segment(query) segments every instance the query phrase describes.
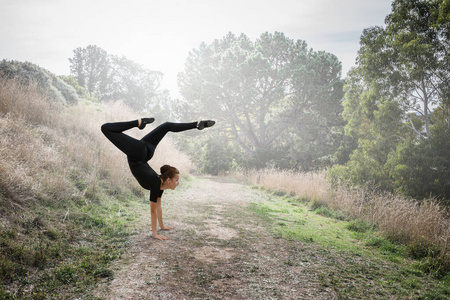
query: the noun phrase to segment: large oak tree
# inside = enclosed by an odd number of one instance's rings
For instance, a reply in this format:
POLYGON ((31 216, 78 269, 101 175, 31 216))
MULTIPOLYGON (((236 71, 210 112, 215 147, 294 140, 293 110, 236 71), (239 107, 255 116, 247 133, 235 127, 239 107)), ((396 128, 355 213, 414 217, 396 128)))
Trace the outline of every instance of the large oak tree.
POLYGON ((334 55, 309 49, 304 41, 288 39, 283 33, 263 33, 256 41, 252 41, 245 35, 236 36, 230 33, 223 38, 208 45, 204 43, 189 53, 184 72, 179 75, 180 92, 186 100, 181 109, 185 115, 201 117, 209 116, 218 119, 241 148, 257 167, 277 166, 308 169, 313 168, 318 159, 332 154, 337 144, 334 140, 333 128, 341 125, 340 112, 342 95, 341 64, 334 55))

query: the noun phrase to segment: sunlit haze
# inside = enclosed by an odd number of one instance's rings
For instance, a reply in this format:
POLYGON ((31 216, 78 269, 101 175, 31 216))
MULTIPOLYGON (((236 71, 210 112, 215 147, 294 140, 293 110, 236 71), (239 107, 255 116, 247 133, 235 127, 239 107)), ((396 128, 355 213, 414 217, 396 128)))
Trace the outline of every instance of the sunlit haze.
POLYGON ((343 64, 343 77, 353 65, 359 48, 359 38, 364 28, 378 25, 383 26, 386 15, 391 11, 391 0, 265 0, 231 0, 225 1, 199 0, 195 1, 179 0, 131 0, 127 1, 111 0, 0 0, 0 59, 27 61, 34 63, 58 75, 70 75, 68 58, 73 57, 73 50, 79 47, 85 47, 91 44, 99 46, 110 54, 124 56, 152 70, 164 72, 163 87, 169 89, 172 96, 178 97, 177 74, 183 70, 185 61, 189 51, 199 46, 201 42, 210 43, 214 40, 223 38, 229 31, 237 35, 243 33, 253 40, 265 32, 282 32, 290 39, 306 41, 309 47, 317 51, 321 50, 335 54, 343 64))

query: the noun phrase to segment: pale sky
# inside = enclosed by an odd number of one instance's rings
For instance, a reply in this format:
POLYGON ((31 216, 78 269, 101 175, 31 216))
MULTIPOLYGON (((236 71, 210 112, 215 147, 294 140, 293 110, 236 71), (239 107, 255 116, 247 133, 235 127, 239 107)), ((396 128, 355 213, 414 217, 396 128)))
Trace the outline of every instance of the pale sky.
POLYGON ((384 26, 384 18, 390 13, 392 0, 125 0, 0 0, 0 59, 27 61, 34 63, 58 75, 70 75, 68 59, 73 57, 73 49, 95 45, 114 55, 125 56, 149 69, 164 72, 162 87, 170 90, 172 96, 179 97, 176 79, 178 73, 183 71, 188 53, 202 42, 209 44, 216 39, 222 39, 229 31, 239 36, 242 32, 254 41, 264 32, 283 32, 289 39, 306 41, 308 47, 318 51, 334 53, 343 64, 343 78, 354 64, 359 48, 359 39, 364 28, 375 26, 384 26))

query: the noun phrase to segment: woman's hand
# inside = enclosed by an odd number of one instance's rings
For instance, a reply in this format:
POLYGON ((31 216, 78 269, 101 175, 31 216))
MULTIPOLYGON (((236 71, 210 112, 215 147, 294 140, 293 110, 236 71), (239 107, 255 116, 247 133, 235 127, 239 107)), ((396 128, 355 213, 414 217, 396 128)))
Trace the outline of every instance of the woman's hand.
POLYGON ((154 235, 153 238, 160 240, 168 240, 169 238, 165 236, 159 235, 154 235))

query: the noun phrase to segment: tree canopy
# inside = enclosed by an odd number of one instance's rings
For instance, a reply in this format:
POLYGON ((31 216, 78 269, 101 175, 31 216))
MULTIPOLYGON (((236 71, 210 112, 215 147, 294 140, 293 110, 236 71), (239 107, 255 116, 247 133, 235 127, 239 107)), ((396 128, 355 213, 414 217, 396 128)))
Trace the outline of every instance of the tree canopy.
POLYGON ((393 1, 392 12, 386 17, 386 28, 374 27, 364 30, 361 40, 361 47, 358 54, 358 71, 362 76, 366 85, 376 86, 383 96, 398 103, 405 113, 406 125, 418 135, 429 138, 431 121, 437 122, 430 113, 433 108, 442 104, 444 99, 449 99, 448 40, 445 35, 445 25, 439 21, 440 12, 447 4, 443 1, 403 0, 393 1), (413 119, 419 116, 423 123, 416 123, 413 119))
POLYGON ((444 161, 450 161, 450 151, 448 147, 440 148, 445 145, 439 139, 449 139, 449 110, 450 86, 449 51, 450 40, 448 20, 450 10, 449 1, 445 0, 434 1, 424 0, 395 0, 392 5, 392 12, 386 17, 386 26, 365 29, 361 38, 356 67, 349 73, 344 89, 345 93, 343 117, 347 123, 345 130, 346 134, 357 142, 347 165, 335 165, 330 173, 330 177, 347 180, 354 184, 364 184, 371 181, 377 188, 399 191, 410 196, 421 198, 431 195, 438 197, 445 197, 449 195, 450 183, 443 178, 448 174, 447 165, 444 161))
POLYGON ((109 54, 98 46, 90 45, 85 48, 80 47, 75 49, 73 58, 69 58, 71 75, 77 80, 78 84, 86 89, 91 95, 96 97, 103 101, 114 101, 121 100, 134 109, 138 111, 161 111, 156 107, 160 101, 157 101, 158 97, 164 97, 165 92, 159 90, 162 73, 157 71, 148 70, 141 65, 127 58, 109 54))
POLYGON ((179 75, 180 92, 186 101, 180 107, 181 113, 192 117, 213 117, 219 120, 226 129, 226 133, 243 152, 247 162, 258 168, 273 166, 277 167, 311 169, 318 166, 321 159, 330 161, 330 157, 338 145, 336 141, 342 121, 340 117, 342 95, 341 64, 334 55, 323 52, 316 52, 308 48, 305 41, 288 39, 283 33, 264 33, 255 41, 251 41, 244 33, 239 36, 229 33, 222 39, 208 45, 204 43, 189 53, 184 72, 179 75))

